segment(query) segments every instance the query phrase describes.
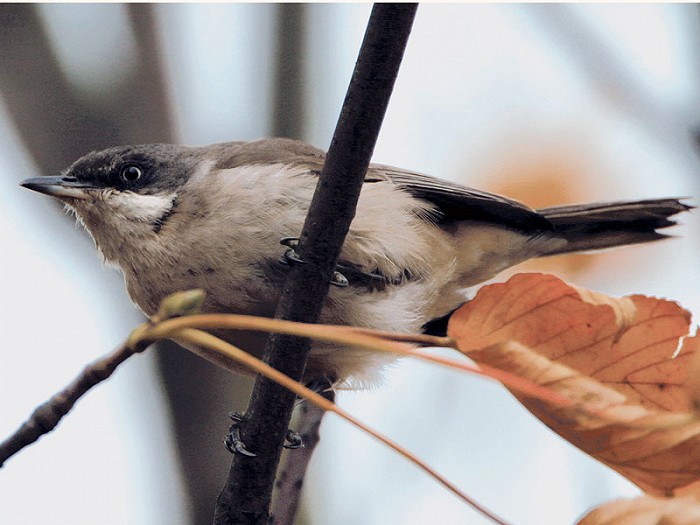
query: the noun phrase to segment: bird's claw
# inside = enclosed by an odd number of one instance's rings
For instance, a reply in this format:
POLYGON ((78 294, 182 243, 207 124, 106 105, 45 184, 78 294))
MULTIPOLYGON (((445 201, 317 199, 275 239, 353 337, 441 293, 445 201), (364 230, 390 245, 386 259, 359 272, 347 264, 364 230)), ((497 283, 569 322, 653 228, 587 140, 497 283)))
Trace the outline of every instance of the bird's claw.
MULTIPOLYGON (((250 457, 258 456, 248 450, 240 435, 240 430, 245 421, 245 417, 241 414, 237 412, 231 412, 228 417, 233 421, 228 433, 224 439, 224 445, 232 454, 235 453, 250 457)), ((284 447, 288 449, 296 449, 304 447, 303 441, 300 435, 296 432, 290 429, 286 434, 284 447)))
MULTIPOLYGON (((280 244, 288 247, 288 248, 279 261, 287 265, 300 264, 307 264, 307 261, 303 260, 298 254, 295 249, 299 243, 299 239, 294 237, 285 237, 280 240, 280 244)), ((339 287, 345 287, 349 286, 349 281, 343 274, 335 270, 329 284, 339 287)))
POLYGON ((345 287, 349 286, 349 282, 347 278, 341 273, 335 270, 331 279, 330 284, 339 287, 345 287))
POLYGON ((285 237, 280 240, 280 244, 288 247, 288 248, 283 255, 280 260, 283 264, 291 265, 296 264, 306 264, 306 262, 297 254, 296 249, 299 243, 299 239, 294 237, 285 237))
POLYGON ((302 438, 298 433, 290 429, 286 433, 284 448, 289 449, 296 449, 301 448, 304 446, 302 438))
POLYGON ((245 444, 242 440, 240 434, 240 429, 245 420, 244 416, 236 411, 229 414, 229 418, 233 421, 228 433, 224 439, 224 446, 233 454, 237 453, 238 454, 250 457, 256 457, 256 454, 251 452, 247 449, 245 444))
POLYGON ((284 237, 279 240, 280 244, 288 247, 293 249, 297 247, 299 243, 299 238, 295 237, 284 237))

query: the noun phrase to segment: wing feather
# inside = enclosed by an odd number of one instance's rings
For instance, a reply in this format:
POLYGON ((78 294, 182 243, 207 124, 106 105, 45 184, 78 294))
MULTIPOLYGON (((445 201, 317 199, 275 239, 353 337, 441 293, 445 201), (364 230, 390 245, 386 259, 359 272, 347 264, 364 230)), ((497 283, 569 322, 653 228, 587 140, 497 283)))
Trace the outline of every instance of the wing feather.
POLYGON ((388 180, 417 198, 431 202, 439 211, 439 222, 446 222, 466 220, 477 220, 500 224, 523 231, 552 230, 552 225, 548 220, 536 211, 517 201, 505 197, 453 183, 422 174, 380 165, 371 165, 366 182, 388 180))
MULTIPOLYGON (((418 199, 424 200, 434 205, 435 213, 430 219, 443 223, 466 220, 486 221, 525 231, 552 230, 552 225, 543 215, 519 202, 494 194, 470 188, 426 175, 379 164, 370 164, 364 183, 389 182, 418 199)), ((311 173, 320 174, 325 158, 325 152, 303 142, 281 138, 274 138, 248 142, 223 143, 217 146, 222 150, 216 167, 225 169, 247 164, 257 164, 278 163, 294 166, 305 166, 311 173)))

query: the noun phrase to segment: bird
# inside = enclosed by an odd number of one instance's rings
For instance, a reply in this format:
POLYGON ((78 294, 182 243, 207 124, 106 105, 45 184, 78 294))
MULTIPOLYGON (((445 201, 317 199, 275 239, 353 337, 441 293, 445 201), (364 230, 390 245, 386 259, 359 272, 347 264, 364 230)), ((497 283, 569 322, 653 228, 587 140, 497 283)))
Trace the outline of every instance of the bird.
MULTIPOLYGON (((288 270, 294 239, 299 236, 325 159, 325 151, 302 142, 282 137, 196 146, 153 144, 114 147, 85 154, 59 175, 26 179, 21 186, 60 199, 86 229, 106 263, 121 270, 130 299, 149 317, 155 314, 162 299, 177 290, 200 288, 206 291, 203 313, 234 313, 273 317, 288 270)), ((319 322, 418 333, 434 326, 467 300, 469 290, 514 265, 532 258, 656 241, 669 236, 660 231, 677 223, 671 217, 694 208, 680 197, 559 206, 534 209, 512 199, 407 170, 371 163, 366 173, 356 211, 338 261, 337 277, 323 306, 319 322)), ((323 380, 340 388, 366 388, 377 384, 396 358, 379 352, 314 342, 304 375, 305 381, 323 380)), ((266 342, 265 334, 222 330, 216 334, 260 358, 266 342)))

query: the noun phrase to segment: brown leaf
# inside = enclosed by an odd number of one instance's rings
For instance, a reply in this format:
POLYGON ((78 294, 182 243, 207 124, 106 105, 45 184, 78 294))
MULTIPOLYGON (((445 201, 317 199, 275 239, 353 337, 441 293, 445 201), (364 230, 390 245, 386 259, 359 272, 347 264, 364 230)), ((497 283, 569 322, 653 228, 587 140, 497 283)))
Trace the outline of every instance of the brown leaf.
POLYGON ((690 484, 700 478, 700 421, 689 413, 692 405, 686 391, 689 364, 697 347, 697 337, 686 338, 684 349, 678 352, 679 340, 688 333, 690 314, 674 302, 637 295, 619 299, 578 289, 552 276, 537 274, 518 274, 505 283, 484 287, 473 300, 453 315, 447 331, 457 340, 459 349, 476 361, 518 374, 579 402, 578 407, 567 407, 519 396, 526 407, 555 431, 580 448, 618 471, 647 491, 662 494, 690 484), (597 416, 591 417, 591 408, 597 416))
POLYGON ((620 499, 605 504, 591 511, 579 521, 577 525, 676 525, 692 525, 700 523, 700 504, 693 498, 660 498, 649 496, 642 496, 634 499, 620 499))
POLYGON ((692 407, 695 412, 700 412, 700 336, 696 335, 685 339, 683 345, 684 351, 693 352, 693 356, 688 370, 688 378, 685 384, 685 388, 692 407))

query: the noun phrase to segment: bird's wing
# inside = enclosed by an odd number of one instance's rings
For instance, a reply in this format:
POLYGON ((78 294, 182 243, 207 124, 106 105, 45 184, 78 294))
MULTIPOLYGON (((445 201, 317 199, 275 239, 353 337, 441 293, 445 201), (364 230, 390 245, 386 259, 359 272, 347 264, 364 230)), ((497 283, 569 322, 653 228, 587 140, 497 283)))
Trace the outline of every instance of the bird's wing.
MULTIPOLYGON (((364 183, 389 182, 417 198, 427 201, 435 207, 434 220, 441 223, 466 220, 477 220, 491 222, 524 231, 551 230, 553 226, 545 217, 534 210, 516 201, 494 194, 473 189, 429 176, 379 164, 370 164, 364 183)), ((238 142, 218 145, 221 149, 221 155, 216 166, 220 168, 227 168, 247 164, 256 164, 279 163, 291 166, 301 166, 316 174, 320 174, 326 154, 319 149, 299 141, 280 138, 273 138, 244 143, 238 142)))
POLYGON ((474 189, 425 175, 391 167, 374 164, 370 166, 365 181, 367 183, 383 181, 389 181, 417 198, 428 201, 437 208, 439 222, 446 222, 466 220, 479 220, 500 224, 524 231, 551 230, 552 226, 548 220, 536 211, 519 202, 494 194, 474 189))

